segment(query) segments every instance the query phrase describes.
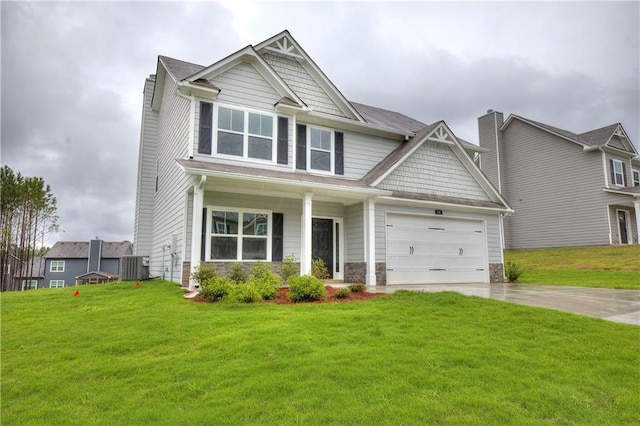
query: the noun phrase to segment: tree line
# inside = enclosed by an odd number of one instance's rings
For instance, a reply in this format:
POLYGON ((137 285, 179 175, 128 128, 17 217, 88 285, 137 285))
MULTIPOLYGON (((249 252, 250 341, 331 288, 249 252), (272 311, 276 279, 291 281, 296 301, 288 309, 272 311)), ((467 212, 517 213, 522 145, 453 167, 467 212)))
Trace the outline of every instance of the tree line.
POLYGON ((46 235, 58 231, 57 220, 57 202, 51 191, 50 185, 46 185, 43 179, 39 177, 25 177, 5 165, 0 170, 0 264, 2 268, 0 272, 0 291, 19 290, 23 288, 22 279, 39 275, 34 259, 41 252, 44 245, 46 235))

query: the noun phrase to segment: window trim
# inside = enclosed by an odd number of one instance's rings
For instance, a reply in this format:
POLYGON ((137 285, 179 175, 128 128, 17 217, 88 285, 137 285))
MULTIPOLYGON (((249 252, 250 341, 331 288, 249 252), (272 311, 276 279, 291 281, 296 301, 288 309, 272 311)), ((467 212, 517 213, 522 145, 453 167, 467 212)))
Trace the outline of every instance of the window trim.
POLYGON ((632 178, 633 186, 640 186, 640 170, 632 168, 632 178))
POLYGON ((65 270, 65 261, 63 260, 52 260, 50 264, 50 272, 64 272, 65 270), (56 266, 56 268, 54 268, 54 263, 56 266), (61 265, 61 268, 58 266, 61 265))
POLYGON ((613 159, 612 160, 612 167, 613 185, 618 186, 624 187, 624 180, 625 182, 624 171, 623 163, 621 160, 613 159), (616 171, 616 164, 618 164, 620 168, 620 172, 616 171), (618 181, 618 177, 620 177, 621 182, 619 184, 618 181))
POLYGON ((34 280, 32 279, 30 280, 23 280, 22 290, 27 290, 38 289, 38 280, 34 280))
POLYGON ((202 227, 206 230, 205 237, 205 261, 210 262, 272 262, 272 256, 273 220, 273 211, 264 209, 242 208, 223 206, 208 205, 206 208, 206 224, 202 227), (211 240, 214 235, 221 235, 213 233, 211 216, 213 211, 224 211, 238 213, 238 221, 241 222, 243 214, 267 214, 267 233, 266 238, 260 235, 246 236, 249 238, 253 237, 266 240, 266 259, 242 259, 242 239, 246 237, 242 233, 242 227, 238 225, 238 234, 232 235, 238 239, 236 259, 211 259, 212 244, 211 240))
POLYGON ((306 153, 307 171, 313 173, 329 175, 335 175, 335 157, 336 153, 335 144, 335 130, 327 127, 313 125, 307 124, 307 146, 306 153), (324 152, 328 151, 317 148, 312 148, 312 142, 311 135, 312 129, 329 132, 331 140, 330 155, 330 169, 326 170, 316 169, 312 168, 311 157, 311 151, 314 150, 324 152))
POLYGON ((65 280, 50 280, 49 283, 49 287, 52 288, 61 288, 65 287, 65 280), (55 282, 55 286, 54 284, 55 282))
POLYGON ((278 128, 278 116, 273 113, 265 111, 216 102, 213 105, 213 120, 211 128, 212 134, 212 141, 211 156, 228 159, 248 161, 266 164, 277 164, 278 128), (244 128, 242 133, 243 139, 243 155, 239 156, 221 153, 218 152, 218 132, 221 131, 237 135, 241 133, 231 130, 219 129, 219 107, 242 112, 244 120, 243 125, 244 128), (271 150, 271 159, 265 159, 249 157, 249 137, 252 136, 266 139, 270 139, 262 135, 258 135, 249 133, 249 115, 251 113, 270 117, 272 121, 271 150))

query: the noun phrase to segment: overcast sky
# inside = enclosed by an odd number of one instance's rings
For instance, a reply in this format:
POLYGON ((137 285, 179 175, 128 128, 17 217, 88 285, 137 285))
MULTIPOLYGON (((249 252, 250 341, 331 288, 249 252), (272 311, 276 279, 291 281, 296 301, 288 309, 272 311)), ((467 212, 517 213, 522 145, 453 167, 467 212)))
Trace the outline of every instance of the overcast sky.
POLYGON ((58 200, 59 225, 65 231, 50 237, 50 241, 86 241, 97 236, 108 241, 133 240, 137 162, 144 78, 156 71, 157 55, 163 55, 207 66, 248 45, 255 45, 286 28, 349 100, 400 112, 426 123, 444 120, 458 136, 477 144, 477 118, 490 109, 517 114, 577 133, 620 122, 637 148, 640 144, 640 2, 586 2, 489 3, 377 2, 249 2, 234 0, 226 2, 133 2, 85 3, 71 2, 1 2, 1 163, 24 175, 44 177, 58 200))

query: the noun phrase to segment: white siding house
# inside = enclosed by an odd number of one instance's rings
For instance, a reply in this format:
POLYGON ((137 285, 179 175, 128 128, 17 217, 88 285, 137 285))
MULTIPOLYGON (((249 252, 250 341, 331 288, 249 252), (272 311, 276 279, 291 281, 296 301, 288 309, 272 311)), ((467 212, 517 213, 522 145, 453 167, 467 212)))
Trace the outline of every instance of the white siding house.
POLYGON ((380 285, 440 282, 503 281, 503 265, 499 221, 513 210, 471 159, 481 148, 460 140, 442 120, 427 125, 402 114, 348 101, 286 30, 254 46, 249 46, 207 67, 159 56, 155 75, 146 80, 142 123, 134 245, 137 255, 150 256, 150 274, 191 286, 190 273, 202 262, 214 263, 222 274, 234 263, 270 262, 276 271, 285 256, 294 255, 304 273, 309 273, 313 258, 323 258, 334 280, 380 285), (417 226, 420 232, 407 233, 402 230, 417 226))

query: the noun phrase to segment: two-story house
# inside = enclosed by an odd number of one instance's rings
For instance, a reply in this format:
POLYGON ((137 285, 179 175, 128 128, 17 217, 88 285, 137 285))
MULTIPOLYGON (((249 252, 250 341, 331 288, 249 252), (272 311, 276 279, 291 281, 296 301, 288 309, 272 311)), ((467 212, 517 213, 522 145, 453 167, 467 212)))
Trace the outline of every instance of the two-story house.
POLYGON ((72 286, 79 284, 100 283, 118 280, 120 276, 121 258, 132 254, 132 243, 127 241, 123 242, 106 242, 98 239, 87 242, 56 242, 43 257, 43 279, 37 283, 37 288, 50 288, 72 286))
POLYGON ((284 257, 294 255, 303 273, 310 273, 312 259, 323 258, 333 279, 372 285, 418 283, 502 281, 503 271, 500 220, 512 210, 471 159, 480 148, 459 140, 443 120, 427 125, 396 112, 348 101, 286 30, 258 44, 248 46, 206 67, 162 56, 158 57, 156 72, 145 81, 135 217, 134 245, 136 255, 150 256, 150 274, 188 285, 190 274, 201 262, 213 262, 222 274, 232 263, 270 262, 276 271, 284 257))
POLYGON ((491 110, 478 119, 480 146, 486 149, 480 156, 481 168, 514 209, 515 213, 504 220, 505 248, 530 248, 584 246, 639 243, 640 215, 640 161, 637 150, 627 136, 621 124, 615 124, 578 134, 512 114, 504 121, 502 113, 491 110))

